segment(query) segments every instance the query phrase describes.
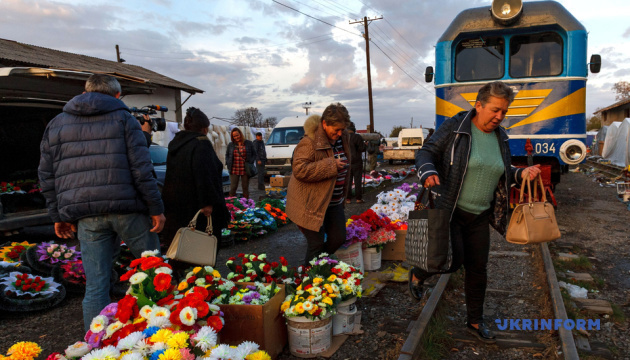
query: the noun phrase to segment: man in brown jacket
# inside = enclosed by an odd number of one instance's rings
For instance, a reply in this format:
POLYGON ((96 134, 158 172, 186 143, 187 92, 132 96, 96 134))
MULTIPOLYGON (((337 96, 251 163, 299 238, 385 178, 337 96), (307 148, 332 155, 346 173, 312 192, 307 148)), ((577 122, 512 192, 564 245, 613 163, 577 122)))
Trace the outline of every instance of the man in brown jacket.
POLYGON ((304 125, 305 135, 296 147, 293 157, 292 174, 287 193, 286 211, 288 216, 299 228, 306 238, 307 246, 304 265, 323 252, 333 254, 345 241, 346 232, 345 227, 344 198, 348 188, 350 173, 349 169, 350 157, 349 135, 345 129, 351 123, 347 109, 339 103, 329 105, 324 111, 321 117, 314 115, 308 118, 304 125))

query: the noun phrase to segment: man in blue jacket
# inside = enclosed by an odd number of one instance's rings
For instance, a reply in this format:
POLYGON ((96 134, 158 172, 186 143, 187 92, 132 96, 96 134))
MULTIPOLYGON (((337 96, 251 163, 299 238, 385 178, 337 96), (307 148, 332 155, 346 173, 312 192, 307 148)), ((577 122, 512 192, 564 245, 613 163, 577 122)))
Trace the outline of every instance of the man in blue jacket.
POLYGON ((47 126, 40 146, 41 156, 38 171, 42 193, 46 200, 48 212, 54 222, 54 228, 58 238, 73 238, 77 228, 87 283, 83 306, 84 325, 87 332, 93 318, 110 303, 109 292, 113 257, 119 244, 118 236, 128 245, 133 255, 139 258, 144 251, 159 250, 159 241, 157 235, 162 229, 165 221, 163 205, 156 181, 152 174, 153 169, 147 144, 139 123, 130 113, 126 105, 120 100, 121 88, 117 80, 110 76, 95 73, 88 79, 85 86, 86 92, 71 99, 63 108, 63 113, 51 120, 47 126))

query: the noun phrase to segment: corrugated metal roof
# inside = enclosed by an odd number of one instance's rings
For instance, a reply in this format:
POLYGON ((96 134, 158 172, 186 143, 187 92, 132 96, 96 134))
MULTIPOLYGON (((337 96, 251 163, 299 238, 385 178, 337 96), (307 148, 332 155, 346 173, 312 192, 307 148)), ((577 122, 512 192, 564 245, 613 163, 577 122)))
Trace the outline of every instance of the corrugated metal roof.
POLYGON ((615 108, 629 103, 630 103, 630 98, 628 98, 620 101, 609 106, 598 110, 593 113, 596 114, 615 108))
POLYGON ((121 77, 129 76, 135 78, 141 78, 148 82, 158 85, 180 89, 192 94, 197 93, 203 93, 204 91, 142 67, 98 58, 84 55, 77 54, 21 43, 15 41, 4 39, 0 39, 0 63, 3 58, 12 61, 11 66, 34 66, 50 68, 112 74, 121 77))

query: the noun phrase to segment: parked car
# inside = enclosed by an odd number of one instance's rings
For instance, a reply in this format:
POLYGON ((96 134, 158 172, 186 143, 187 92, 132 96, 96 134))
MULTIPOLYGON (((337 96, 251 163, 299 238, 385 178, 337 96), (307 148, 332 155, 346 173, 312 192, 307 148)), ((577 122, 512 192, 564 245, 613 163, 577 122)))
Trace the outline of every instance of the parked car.
MULTIPOLYGON (((168 153, 168 148, 161 146, 157 144, 153 143, 149 148, 154 169, 157 178, 158 186, 161 191, 164 184, 166 169, 166 161, 168 153)), ((230 185, 229 172, 224 169, 222 173, 222 184, 224 193, 228 193, 230 189, 230 185)))

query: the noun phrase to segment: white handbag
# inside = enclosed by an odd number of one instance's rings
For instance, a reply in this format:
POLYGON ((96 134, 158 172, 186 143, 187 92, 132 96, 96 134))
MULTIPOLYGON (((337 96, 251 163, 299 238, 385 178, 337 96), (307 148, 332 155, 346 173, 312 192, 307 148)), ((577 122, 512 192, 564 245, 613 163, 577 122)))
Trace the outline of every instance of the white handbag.
POLYGON ((205 232, 199 231, 195 229, 196 223, 201 210, 199 210, 195 215, 187 227, 183 227, 178 230, 172 242, 167 251, 166 256, 171 259, 184 262, 202 266, 215 266, 218 242, 217 238, 213 234, 212 222, 210 217, 207 217, 208 223, 205 232))

